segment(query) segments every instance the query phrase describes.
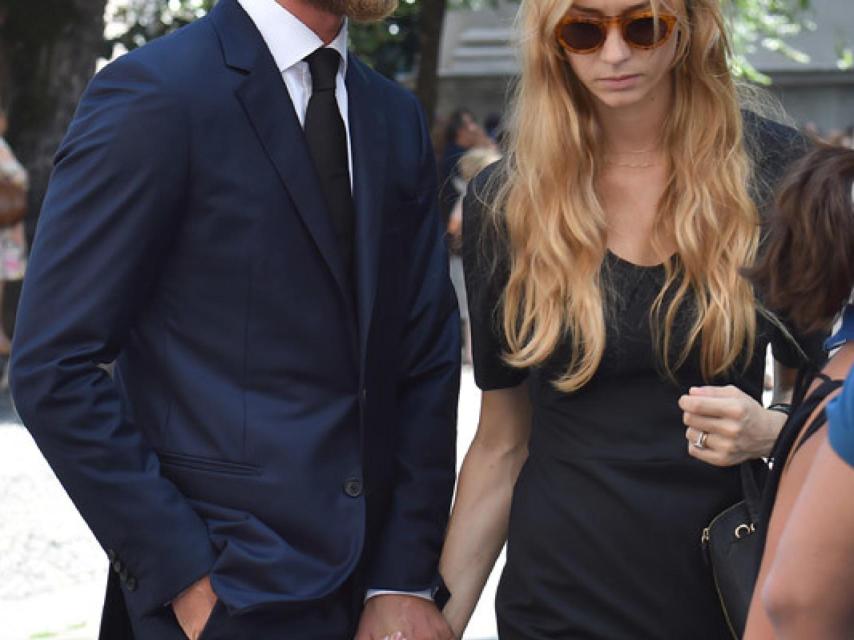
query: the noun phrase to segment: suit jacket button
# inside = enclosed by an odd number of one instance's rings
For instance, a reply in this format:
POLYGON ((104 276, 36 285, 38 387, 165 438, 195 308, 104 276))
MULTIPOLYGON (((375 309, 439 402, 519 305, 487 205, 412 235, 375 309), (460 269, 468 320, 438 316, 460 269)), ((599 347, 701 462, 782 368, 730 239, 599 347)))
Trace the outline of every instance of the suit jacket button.
POLYGON ((127 590, 131 592, 135 591, 137 587, 137 583, 136 579, 131 575, 125 582, 125 586, 127 590))
POLYGON ((114 550, 110 549, 108 550, 107 551, 107 556, 110 563, 112 563, 116 558, 116 553, 114 550))
POLYGON ((347 496, 352 498, 356 498, 362 495, 363 490, 363 486, 362 481, 356 478, 351 478, 346 481, 344 485, 344 490, 347 496))
POLYGON ((121 573, 124 568, 124 567, 123 563, 118 559, 116 559, 112 561, 112 566, 113 570, 117 573, 121 573))

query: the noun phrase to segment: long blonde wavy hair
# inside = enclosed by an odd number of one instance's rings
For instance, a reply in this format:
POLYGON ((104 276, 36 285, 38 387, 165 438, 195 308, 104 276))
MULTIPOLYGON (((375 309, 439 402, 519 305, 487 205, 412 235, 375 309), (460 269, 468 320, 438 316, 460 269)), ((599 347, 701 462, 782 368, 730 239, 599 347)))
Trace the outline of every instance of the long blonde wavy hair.
MULTIPOLYGON (((490 207, 494 224, 507 232, 510 274, 502 299, 503 330, 509 347, 504 359, 513 367, 526 368, 543 364, 568 335, 573 354, 563 374, 553 384, 566 393, 578 390, 590 380, 600 364, 606 344, 605 295, 601 268, 607 248, 605 215, 595 186, 603 163, 603 148, 591 97, 573 72, 554 36, 555 27, 572 5, 572 0, 523 0, 520 8, 522 73, 516 88, 509 123, 508 151, 503 170, 493 174, 497 184, 490 207)), ((678 11, 680 37, 674 65, 674 102, 662 132, 669 173, 653 229, 653 245, 660 256, 675 245, 677 254, 665 263, 665 282, 652 307, 649 320, 665 371, 672 376, 699 341, 701 371, 707 380, 732 369, 752 344, 756 331, 756 303, 751 286, 739 275, 739 268, 754 262, 759 238, 758 212, 747 187, 752 168, 744 142, 742 116, 736 87, 728 65, 729 49, 719 0, 672 0, 678 11), (675 344, 673 326, 681 307, 690 300, 694 318, 684 345, 675 344)), ((661 2, 653 0, 654 11, 661 2)))

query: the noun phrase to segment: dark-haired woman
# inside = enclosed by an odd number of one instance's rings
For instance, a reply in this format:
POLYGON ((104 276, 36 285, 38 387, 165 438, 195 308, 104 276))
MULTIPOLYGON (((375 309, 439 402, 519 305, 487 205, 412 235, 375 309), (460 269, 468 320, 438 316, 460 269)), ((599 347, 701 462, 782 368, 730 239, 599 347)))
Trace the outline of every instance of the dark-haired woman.
MULTIPOLYGON (((834 440, 839 452, 854 466, 854 402, 849 388, 846 399, 831 410, 828 406, 839 393, 844 379, 854 365, 854 306, 848 305, 842 313, 841 328, 825 345, 836 352, 813 381, 803 381, 803 396, 784 428, 773 454, 772 486, 778 486, 768 527, 764 556, 745 636, 749 640, 780 638, 841 639, 854 638, 854 470, 831 451, 825 426, 828 414, 834 415, 834 440)), ((854 205, 851 198, 854 185, 854 151, 830 146, 818 149, 799 161, 785 182, 778 198, 778 211, 770 228, 767 251, 751 274, 757 285, 766 291, 767 304, 784 313, 804 329, 832 327, 854 288, 854 205)))

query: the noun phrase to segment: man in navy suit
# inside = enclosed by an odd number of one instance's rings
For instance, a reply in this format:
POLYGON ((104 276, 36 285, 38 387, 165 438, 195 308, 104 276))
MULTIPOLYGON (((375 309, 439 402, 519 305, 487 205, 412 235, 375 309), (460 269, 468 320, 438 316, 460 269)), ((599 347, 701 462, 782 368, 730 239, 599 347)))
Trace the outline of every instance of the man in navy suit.
POLYGON ((434 158, 422 113, 414 97, 346 53, 347 17, 382 18, 397 0, 222 0, 208 16, 109 65, 90 84, 62 145, 43 209, 19 311, 11 383, 21 417, 108 555, 111 566, 101 638, 151 640, 378 639, 400 631, 410 640, 453 637, 437 607, 445 596, 437 568, 453 485, 456 403, 459 385, 459 323, 437 216, 434 158))

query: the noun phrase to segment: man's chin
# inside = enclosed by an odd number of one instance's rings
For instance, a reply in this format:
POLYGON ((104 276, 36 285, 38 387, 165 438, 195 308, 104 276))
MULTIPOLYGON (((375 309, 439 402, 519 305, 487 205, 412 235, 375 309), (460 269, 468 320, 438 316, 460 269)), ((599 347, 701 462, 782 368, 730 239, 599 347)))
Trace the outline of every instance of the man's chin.
POLYGON ((392 14, 398 7, 398 0, 309 0, 312 4, 326 10, 343 15, 356 22, 376 22, 392 14))
POLYGON ((345 14, 351 19, 357 22, 375 22, 383 19, 394 13, 398 6, 398 0, 346 0, 345 14))

